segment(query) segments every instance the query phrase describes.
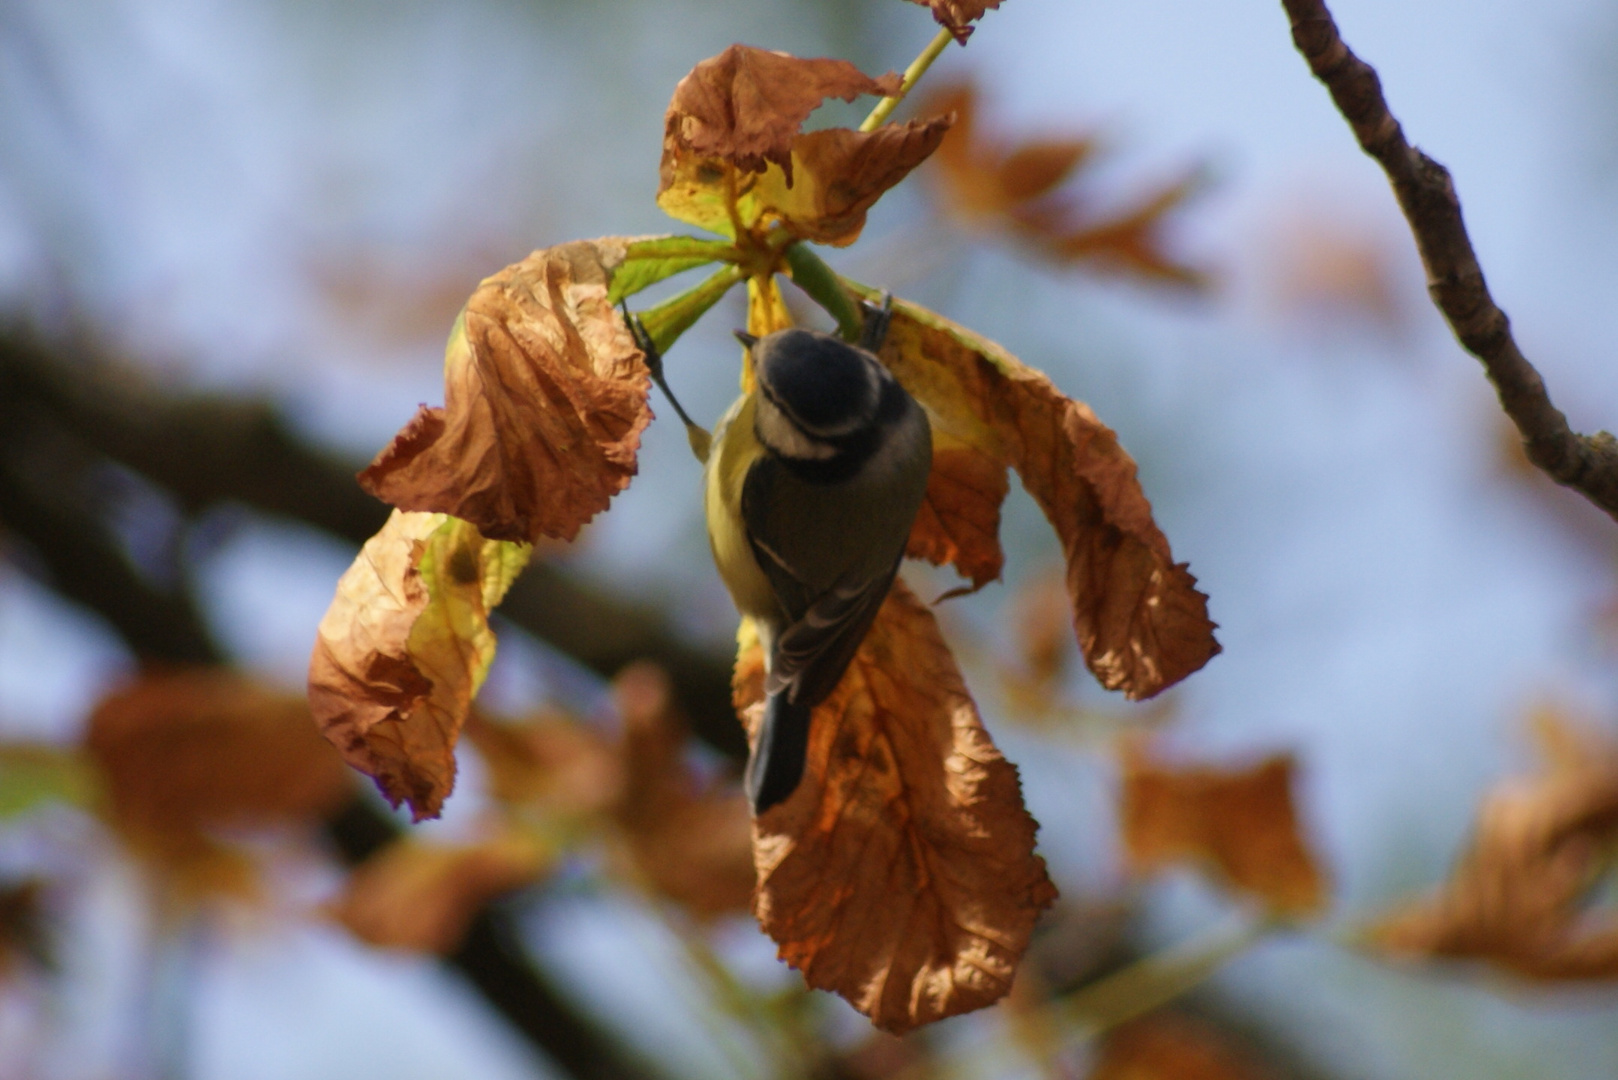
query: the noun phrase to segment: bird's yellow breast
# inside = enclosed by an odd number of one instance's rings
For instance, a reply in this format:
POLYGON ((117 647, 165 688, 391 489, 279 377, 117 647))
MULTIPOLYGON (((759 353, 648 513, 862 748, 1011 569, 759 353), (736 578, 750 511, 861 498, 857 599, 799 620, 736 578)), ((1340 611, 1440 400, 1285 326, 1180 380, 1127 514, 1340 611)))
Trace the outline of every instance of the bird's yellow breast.
POLYGON ((765 452, 754 432, 755 397, 750 393, 737 400, 717 426, 705 471, 705 509, 709 539, 716 566, 741 614, 771 623, 782 616, 775 595, 755 558, 742 515, 741 500, 744 483, 750 466, 765 452))

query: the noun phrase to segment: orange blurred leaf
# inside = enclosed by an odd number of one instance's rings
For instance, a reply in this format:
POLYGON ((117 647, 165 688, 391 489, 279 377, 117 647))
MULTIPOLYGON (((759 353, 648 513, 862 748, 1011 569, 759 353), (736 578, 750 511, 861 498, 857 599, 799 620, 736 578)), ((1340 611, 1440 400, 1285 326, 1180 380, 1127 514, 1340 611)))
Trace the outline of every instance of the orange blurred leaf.
POLYGON ((589 724, 560 713, 545 713, 519 722, 497 723, 475 715, 465 731, 488 768, 487 784, 490 795, 499 802, 553 822, 572 822, 604 814, 622 799, 625 780, 620 751, 589 724))
POLYGON ((1172 769, 1153 759, 1143 745, 1130 742, 1124 750, 1120 817, 1122 836, 1130 861, 1139 871, 1189 859, 1217 872, 1230 886, 1259 898, 1273 912, 1293 916, 1317 913, 1327 902, 1327 883, 1302 834, 1292 796, 1295 763, 1290 755, 1275 755, 1244 771, 1199 767, 1172 769))
POLYGON ((630 666, 615 679, 614 694, 624 726, 622 750, 626 783, 614 816, 635 873, 653 891, 677 902, 700 918, 748 909, 756 882, 751 847, 751 815, 744 796, 734 785, 697 781, 684 757, 688 733, 674 706, 670 681, 661 668, 646 663, 630 666))
POLYGON ((970 24, 983 16, 987 10, 998 8, 1003 0, 911 0, 911 2, 930 8, 936 21, 943 27, 949 30, 960 44, 965 45, 974 28, 970 24))
POLYGON ((367 491, 403 510, 448 513, 474 523, 488 539, 535 542, 544 537, 570 540, 634 476, 640 435, 652 416, 647 400, 650 381, 641 353, 607 296, 614 271, 624 262, 629 239, 609 238, 575 242, 537 251, 482 282, 467 303, 445 350, 445 407, 423 407, 359 477, 367 491))
POLYGON ((1470 850, 1444 886, 1428 898, 1399 907, 1373 930, 1373 941, 1394 955, 1478 959, 1536 980, 1618 979, 1618 912, 1588 903, 1590 888, 1612 868, 1612 853, 1618 838, 1618 743, 1609 735, 1583 729, 1548 709, 1536 717, 1536 729, 1549 767, 1540 774, 1500 784, 1483 802, 1470 850))
POLYGON ((156 871, 164 906, 220 895, 257 899, 262 881, 254 858, 215 836, 218 829, 294 823, 307 825, 339 808, 353 793, 340 759, 314 730, 306 701, 270 690, 228 670, 199 668, 147 673, 103 699, 90 716, 84 750, 101 777, 108 818, 128 846, 156 871))
POLYGON ((455 780, 454 746, 496 648, 487 617, 529 559, 529 545, 483 539, 474 525, 446 515, 395 511, 338 582, 336 595, 320 625, 310 665, 309 702, 321 731, 354 767, 371 776, 393 806, 408 800, 417 821, 437 815, 455 780))
MULTIPOLYGON (((956 485, 949 504, 956 518, 980 524, 996 521, 1006 486, 985 483, 989 463, 1001 470, 1013 466, 1054 527, 1064 549, 1074 625, 1088 666, 1105 688, 1123 690, 1132 700, 1151 696, 1203 666, 1219 649, 1206 613, 1206 600, 1183 563, 1176 563, 1137 480, 1134 462, 1086 405, 1064 397, 1043 374, 1024 365, 999 346, 920 306, 896 300, 882 359, 911 394, 927 408, 938 445, 970 446, 981 458, 972 462, 973 482, 956 485)), ((959 572, 977 581, 990 565, 990 536, 980 529, 954 559, 959 572)), ((944 544, 913 544, 912 552, 927 557, 948 552, 944 544)), ((946 460, 943 467, 956 476, 956 462, 946 460)))
POLYGON ((1399 276, 1401 251, 1376 223, 1343 222, 1340 213, 1317 211, 1310 214, 1294 213, 1277 224, 1269 273, 1274 301, 1281 311, 1311 325, 1328 324, 1332 332, 1340 332, 1343 320, 1362 319, 1395 335, 1407 329, 1412 312, 1399 276))
MULTIPOLYGON (((901 583, 896 584, 835 693, 815 710, 804 780, 792 796, 754 821, 758 884, 753 907, 764 928, 812 987, 835 991, 885 1030, 897 1032, 991 1004, 1006 994, 1039 914, 1057 895, 1034 848, 1036 823, 1023 807, 1016 769, 1000 755, 984 729, 931 613, 901 583)), ((738 710, 755 739, 763 708, 761 651, 744 641, 734 681, 738 710)))
POLYGON ((330 914, 361 939, 373 945, 446 955, 457 949, 476 913, 493 899, 535 880, 549 866, 546 854, 531 840, 515 832, 503 832, 475 843, 455 846, 425 844, 403 839, 395 841, 354 869, 341 895, 329 907, 330 914))
POLYGON ((1211 1024, 1179 1014, 1161 1013, 1125 1025, 1106 1034, 1089 1080, 1260 1080, 1273 1075, 1211 1024))
POLYGON ((653 664, 635 664, 621 672, 613 685, 623 731, 614 739, 587 722, 551 714, 520 723, 495 723, 480 717, 466 729, 489 769, 489 792, 530 829, 551 837, 561 846, 600 839, 609 847, 609 867, 630 881, 679 904, 699 918, 746 909, 754 888, 750 816, 744 797, 733 784, 698 779, 685 754, 689 735, 674 705, 667 676, 653 664))
POLYGON ((1091 136, 1035 139, 1009 144, 984 133, 978 119, 977 92, 969 83, 938 89, 917 111, 920 116, 954 115, 956 121, 937 150, 938 167, 931 172, 944 210, 970 230, 1006 232, 1046 257, 1065 263, 1079 261, 1165 283, 1201 288, 1208 283, 1207 274, 1177 259, 1165 250, 1163 232, 1166 218, 1205 186, 1205 173, 1198 167, 1182 177, 1125 200, 1126 209, 1099 213, 1063 184, 1078 177, 1097 156, 1097 144, 1091 136))
POLYGON ((793 237, 838 245, 852 244, 862 230, 868 208, 937 147, 949 125, 948 118, 884 125, 869 133, 834 127, 803 135, 800 125, 826 98, 895 93, 900 83, 896 75, 870 79, 844 60, 802 58, 735 44, 719 55, 699 63, 677 86, 666 115, 658 204, 673 217, 740 240, 743 232, 762 233, 774 224, 784 225, 793 237))
POLYGON ((302 698, 272 691, 244 676, 222 669, 188 669, 149 673, 102 699, 90 717, 84 747, 102 775, 112 815, 120 827, 142 833, 188 834, 218 827, 316 819, 338 808, 351 794, 347 771, 310 723, 309 705, 302 698))

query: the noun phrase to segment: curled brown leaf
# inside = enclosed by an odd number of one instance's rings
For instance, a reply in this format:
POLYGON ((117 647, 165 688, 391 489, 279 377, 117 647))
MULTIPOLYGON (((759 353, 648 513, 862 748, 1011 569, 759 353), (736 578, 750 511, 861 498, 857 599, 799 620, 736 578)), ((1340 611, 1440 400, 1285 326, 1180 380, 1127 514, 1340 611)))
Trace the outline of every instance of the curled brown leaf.
POLYGON ((803 121, 830 96, 852 101, 859 96, 897 93, 900 80, 892 73, 876 79, 865 75, 849 62, 837 59, 809 59, 738 44, 696 65, 677 85, 665 116, 664 169, 674 157, 718 158, 745 172, 762 173, 772 161, 784 171, 788 185, 792 182, 792 149, 803 121))
POLYGON ((1430 896, 1397 909, 1376 926, 1371 938, 1394 955, 1476 959, 1535 980, 1618 979, 1618 912, 1589 903, 1592 884, 1612 869, 1610 853, 1618 839, 1618 742, 1546 710, 1536 720, 1549 768, 1538 775, 1502 783, 1483 801, 1470 850, 1446 884, 1430 896))
POLYGON ((436 816, 455 781, 454 748, 474 695, 494 656, 495 642, 487 616, 527 562, 531 549, 526 545, 484 539, 473 525, 446 515, 394 512, 338 582, 335 597, 320 625, 310 665, 309 702, 320 730, 352 766, 372 777, 393 806, 408 800, 416 820, 436 816))
POLYGON ((1125 747, 1120 817, 1123 840, 1131 862, 1139 870, 1187 859, 1213 871, 1233 888, 1253 895, 1278 914, 1297 916, 1317 913, 1327 901, 1327 883, 1304 837, 1292 797, 1295 763, 1289 754, 1272 756, 1247 769, 1171 768, 1154 759, 1142 744, 1132 743, 1125 747))
POLYGON ((900 86, 897 76, 867 77, 845 61, 803 58, 737 45, 695 67, 677 87, 666 115, 658 203, 666 212, 683 221, 741 240, 750 233, 752 247, 779 255, 779 245, 770 246, 763 235, 774 225, 784 226, 794 238, 839 245, 851 244, 862 230, 868 209, 938 146, 950 124, 948 117, 884 125, 868 132, 834 127, 806 134, 799 132, 805 118, 827 98, 892 93, 900 86))
MULTIPOLYGON (((1086 663, 1102 685, 1137 699, 1151 696, 1203 666, 1219 650, 1205 602, 1185 564, 1175 562, 1138 481, 1134 462, 1088 407, 1061 394, 1044 374, 1024 365, 999 346, 924 308, 895 300, 891 326, 880 356, 907 389, 928 409, 937 445, 973 447, 973 482, 956 485, 951 505, 958 520, 982 524, 997 521, 1005 486, 985 482, 989 463, 1000 470, 1013 466, 1056 530, 1064 551, 1074 624, 1086 663)), ((923 545, 912 540, 912 554, 952 558, 962 574, 977 580, 989 566, 989 536, 978 529, 973 544, 951 557, 924 520, 923 545)), ((953 475, 957 462, 943 463, 953 475)))
MULTIPOLYGON (((791 798, 755 820, 756 914, 788 962, 802 971, 809 985, 838 993, 883 1029, 897 1032, 991 1004, 1006 994, 1039 914, 1057 895, 1034 848, 1036 823, 1023 807, 1016 769, 993 747, 931 613, 900 583, 895 586, 835 693, 815 710, 804 780, 791 798)), ((755 738, 762 708, 762 660, 756 646, 739 655, 735 688, 738 709, 755 738)))
POLYGON ((573 242, 537 251, 482 282, 468 301, 446 347, 444 407, 423 407, 360 476, 362 487, 402 510, 447 513, 476 524, 486 538, 535 543, 545 537, 569 540, 634 476, 640 435, 652 416, 647 400, 650 381, 639 348, 607 298, 612 274, 625 258, 628 240, 608 238, 573 242))

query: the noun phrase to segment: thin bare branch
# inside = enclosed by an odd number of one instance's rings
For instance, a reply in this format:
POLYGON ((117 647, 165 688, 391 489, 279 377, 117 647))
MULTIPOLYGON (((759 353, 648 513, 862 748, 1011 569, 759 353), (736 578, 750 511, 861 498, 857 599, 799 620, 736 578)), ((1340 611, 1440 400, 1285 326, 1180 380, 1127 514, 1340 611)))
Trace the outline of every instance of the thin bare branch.
POLYGON ((1281 0, 1291 21, 1293 41, 1350 125, 1362 149, 1382 165, 1415 238, 1426 269, 1430 295, 1465 349, 1481 360, 1505 410, 1521 434, 1528 458, 1554 480, 1579 492, 1618 520, 1618 440, 1605 430, 1589 437, 1572 431, 1563 413, 1554 406, 1542 379, 1514 341, 1507 316, 1492 299, 1465 228, 1451 176, 1445 167, 1408 143, 1399 123, 1388 108, 1377 73, 1348 48, 1323 0, 1281 0))

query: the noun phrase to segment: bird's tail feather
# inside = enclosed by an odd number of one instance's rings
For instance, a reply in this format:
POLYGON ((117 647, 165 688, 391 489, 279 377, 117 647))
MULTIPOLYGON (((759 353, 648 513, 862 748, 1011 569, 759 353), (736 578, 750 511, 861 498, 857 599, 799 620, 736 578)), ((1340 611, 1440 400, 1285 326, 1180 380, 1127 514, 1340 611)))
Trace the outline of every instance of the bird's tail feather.
POLYGON ((760 734, 746 771, 746 790, 755 815, 760 814, 789 797, 800 783, 805 764, 812 708, 804 704, 788 702, 785 692, 770 695, 767 699, 760 734))

